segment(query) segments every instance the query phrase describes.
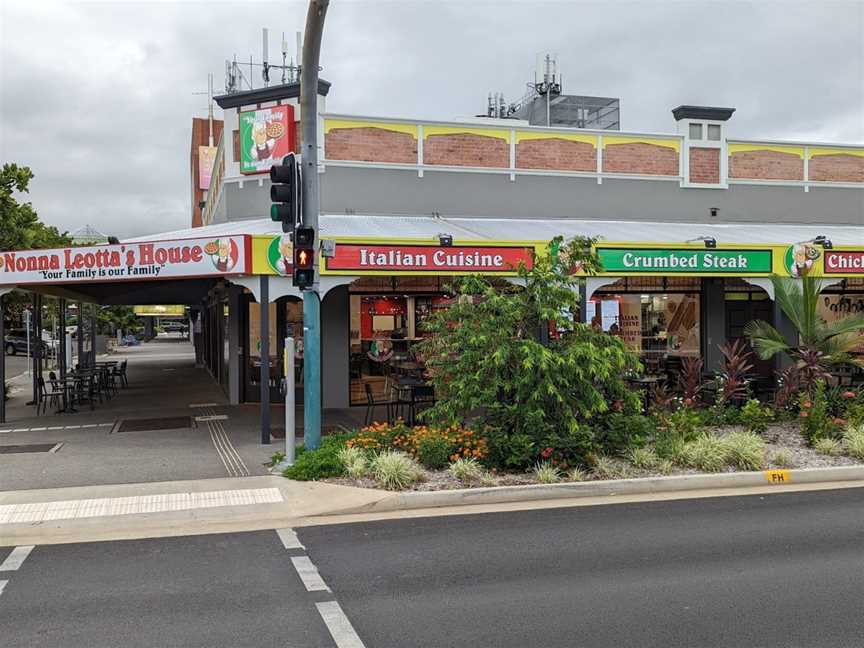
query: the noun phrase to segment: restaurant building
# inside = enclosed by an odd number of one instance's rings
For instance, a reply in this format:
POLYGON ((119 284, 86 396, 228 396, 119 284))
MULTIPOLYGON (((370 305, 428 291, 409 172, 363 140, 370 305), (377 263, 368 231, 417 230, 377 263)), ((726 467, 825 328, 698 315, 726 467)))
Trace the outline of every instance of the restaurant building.
MULTIPOLYGON (((595 236, 604 272, 582 280, 583 320, 620 336, 642 355, 648 372, 674 378, 683 358, 702 356, 707 370, 717 369, 720 345, 741 337, 747 321, 764 318, 791 336, 792 329, 773 300, 771 276, 821 276, 828 285, 819 304, 826 320, 864 310, 864 145, 735 138, 733 109, 681 105, 672 111, 668 134, 531 126, 519 120, 486 118, 442 122, 327 113, 328 83, 319 82, 321 239, 333 241, 332 250, 320 258, 323 407, 339 408, 366 403, 366 386, 380 394, 390 373, 415 364, 412 348, 424 336, 424 318, 449 304, 453 277, 476 272, 515 282, 515 266, 544 253, 552 237, 595 236)), ((266 334, 270 351, 271 399, 277 400, 284 337, 298 339, 297 376, 302 379, 302 310, 299 292, 291 284, 291 242, 269 218, 269 167, 296 146, 300 114, 297 83, 216 97, 224 115, 202 211, 190 229, 125 241, 125 246, 165 245, 191 238, 210 251, 208 273, 179 301, 159 295, 156 302, 191 305, 203 361, 234 403, 260 399, 261 342, 266 334), (262 301, 266 301, 268 327, 262 327, 262 301)), ((756 369, 763 381, 771 381, 775 365, 761 361, 756 369)))

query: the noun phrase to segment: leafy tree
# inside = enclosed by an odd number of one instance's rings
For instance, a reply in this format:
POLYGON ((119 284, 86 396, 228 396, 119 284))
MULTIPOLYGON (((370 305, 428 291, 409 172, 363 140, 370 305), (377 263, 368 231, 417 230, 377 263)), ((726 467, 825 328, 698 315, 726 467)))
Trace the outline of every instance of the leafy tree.
POLYGON ((818 298, 823 286, 822 281, 806 276, 801 279, 782 278, 776 277, 772 278, 776 300, 783 312, 793 324, 798 334, 798 344, 790 344, 774 326, 762 320, 751 321, 744 329, 761 360, 769 359, 781 352, 792 358, 802 385, 808 389, 825 377, 830 366, 841 364, 856 364, 864 367, 864 359, 852 356, 851 352, 861 341, 859 336, 864 330, 864 315, 850 315, 829 324, 818 313, 818 298))
POLYGON ((637 356, 620 339, 577 321, 580 306, 573 269, 581 268, 591 275, 601 268, 599 260, 590 249, 591 239, 575 239, 566 244, 559 238, 552 241, 549 255, 537 257, 531 269, 521 266, 518 275, 524 286, 497 287, 486 277, 470 276, 458 283, 458 295, 452 307, 434 314, 427 322, 426 330, 432 335, 420 345, 436 391, 436 403, 424 416, 436 425, 449 425, 472 419, 490 428, 491 444, 498 447, 499 455, 492 460, 512 467, 525 466, 538 457, 542 448, 564 449, 569 461, 579 461, 596 448, 597 437, 590 427, 598 423, 598 417, 612 411, 636 411, 640 398, 629 389, 623 377, 626 372, 640 369, 637 356))
POLYGON ((66 233, 60 233, 55 226, 47 226, 40 221, 30 202, 20 203, 14 193, 28 193, 30 180, 34 177, 30 168, 12 163, 5 163, 0 172, 0 251, 8 250, 33 249, 65 246, 71 244, 71 240, 66 233))

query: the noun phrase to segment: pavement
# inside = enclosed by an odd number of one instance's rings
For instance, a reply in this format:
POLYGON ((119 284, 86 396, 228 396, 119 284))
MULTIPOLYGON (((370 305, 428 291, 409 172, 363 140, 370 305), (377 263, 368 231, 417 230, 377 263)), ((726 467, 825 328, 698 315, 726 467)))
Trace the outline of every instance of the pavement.
POLYGON ((637 647, 642 648, 772 646, 820 648, 860 646, 864 628, 860 602, 864 580, 859 564, 864 526, 858 489, 624 504, 382 521, 251 532, 125 541, 26 546, 0 550, 0 633, 5 648, 133 646, 411 648, 637 647))
MULTIPOLYGON (((119 390, 117 395, 90 410, 86 405, 76 413, 57 414, 49 407, 47 414, 37 416, 33 407, 25 405, 32 395, 27 374, 18 378, 7 408, 7 424, 0 424, 0 446, 44 444, 57 447, 54 452, 0 453, 0 491, 219 478, 228 476, 241 477, 269 474, 265 465, 276 451, 284 451, 284 440, 273 437, 270 444, 261 444, 259 404, 229 406, 224 392, 204 368, 195 368, 193 347, 188 341, 175 336, 163 336, 137 347, 122 348, 108 358, 128 361, 129 386, 119 390), (117 425, 124 420, 172 417, 211 417, 211 421, 193 421, 191 427, 164 430, 150 429, 122 432, 117 425)), ((364 409, 324 411, 325 428, 355 427, 364 409)), ((279 431, 285 410, 276 404, 271 409, 272 431, 279 431)), ((302 411, 298 423, 302 440, 302 411)))

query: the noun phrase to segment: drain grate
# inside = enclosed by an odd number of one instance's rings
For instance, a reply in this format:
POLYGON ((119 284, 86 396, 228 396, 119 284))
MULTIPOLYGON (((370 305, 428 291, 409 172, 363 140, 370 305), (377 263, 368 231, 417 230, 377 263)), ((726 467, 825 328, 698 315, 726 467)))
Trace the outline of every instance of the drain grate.
POLYGON ((147 418, 143 419, 123 419, 114 432, 157 431, 192 428, 193 424, 192 418, 188 416, 181 416, 179 417, 147 418))
POLYGON ((57 443, 49 443, 45 444, 8 445, 0 445, 0 454, 27 453, 41 453, 50 452, 55 449, 58 445, 57 443))

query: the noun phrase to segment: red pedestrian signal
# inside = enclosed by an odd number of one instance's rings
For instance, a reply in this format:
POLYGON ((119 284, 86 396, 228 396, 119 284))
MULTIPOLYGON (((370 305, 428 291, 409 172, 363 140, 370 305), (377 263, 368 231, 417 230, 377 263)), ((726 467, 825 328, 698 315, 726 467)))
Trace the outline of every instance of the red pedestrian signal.
POLYGON ((315 281, 315 230, 310 227, 298 226, 294 232, 294 249, 293 284, 302 289, 313 288, 315 281))

